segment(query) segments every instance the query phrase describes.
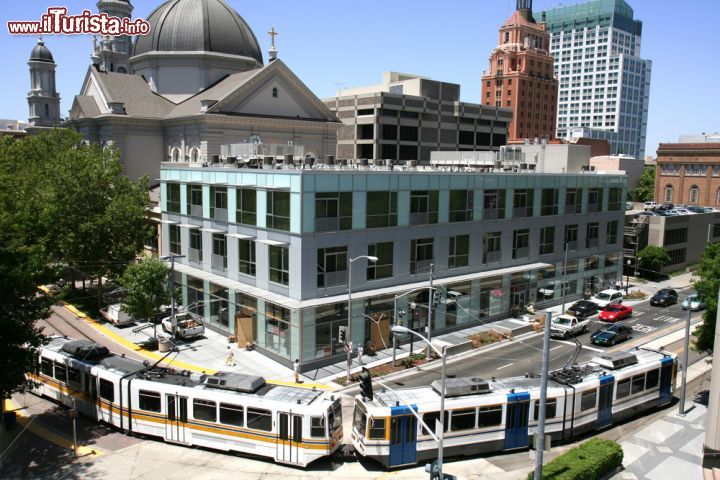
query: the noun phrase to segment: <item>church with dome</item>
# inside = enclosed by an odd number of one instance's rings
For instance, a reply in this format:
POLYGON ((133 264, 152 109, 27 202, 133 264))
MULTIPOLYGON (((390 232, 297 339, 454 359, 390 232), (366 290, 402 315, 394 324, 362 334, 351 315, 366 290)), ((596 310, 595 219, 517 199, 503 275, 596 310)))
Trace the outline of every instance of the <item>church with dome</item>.
MULTIPOLYGON (((255 33, 238 13, 222 0, 166 0, 148 16, 149 34, 135 38, 120 36, 95 39, 89 67, 79 93, 74 98, 66 126, 76 129, 90 142, 118 146, 125 173, 133 179, 148 174, 153 182, 158 178, 161 162, 211 163, 221 152, 222 146, 246 143, 259 143, 275 145, 303 145, 304 155, 318 158, 335 154, 337 134, 340 124, 337 118, 277 56, 272 30, 273 45, 265 64, 255 33)), ((59 123, 59 97, 54 91, 54 64, 49 50, 40 43, 33 51, 30 68, 38 70, 38 82, 52 69, 53 85, 46 85, 52 91, 37 101, 38 118, 46 113, 50 120, 33 122, 37 125, 53 126, 59 123), (54 93, 57 99, 41 112, 41 105, 49 105, 45 98, 54 93)), ((133 6, 129 0, 100 0, 97 4, 98 12, 122 18, 132 16, 133 6)), ((32 122, 34 104, 29 98, 32 122)))

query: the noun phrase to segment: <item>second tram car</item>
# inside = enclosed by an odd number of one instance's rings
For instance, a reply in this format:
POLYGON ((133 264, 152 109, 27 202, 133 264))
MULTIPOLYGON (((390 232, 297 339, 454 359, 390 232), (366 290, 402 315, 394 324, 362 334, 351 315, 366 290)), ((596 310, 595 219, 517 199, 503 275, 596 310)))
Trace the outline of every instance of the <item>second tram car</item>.
MULTIPOLYGON (((552 372, 548 383, 545 432, 555 441, 564 441, 586 432, 602 429, 645 410, 668 404, 671 400, 675 385, 677 361, 675 354, 640 348, 596 357, 589 362, 552 372)), ((540 378, 535 376, 485 380, 478 378, 459 378, 446 380, 446 392, 444 427, 444 448, 446 457, 528 448, 537 429, 540 392, 540 378)), ((437 456, 437 444, 410 410, 415 411, 430 428, 435 428, 440 408, 440 381, 434 381, 431 386, 376 392, 372 401, 358 395, 355 400, 351 440, 358 454, 375 460, 389 468, 411 465, 437 456)))

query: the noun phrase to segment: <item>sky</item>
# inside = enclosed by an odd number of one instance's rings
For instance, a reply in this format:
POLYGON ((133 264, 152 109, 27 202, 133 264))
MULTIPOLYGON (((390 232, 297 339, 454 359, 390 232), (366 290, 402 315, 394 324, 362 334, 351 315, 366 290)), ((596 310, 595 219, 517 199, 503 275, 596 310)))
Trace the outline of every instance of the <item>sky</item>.
MULTIPOLYGON (((498 28, 515 9, 515 0, 367 0, 360 2, 317 0, 276 0, 270 1, 224 0, 236 9, 254 31, 266 59, 270 41, 268 32, 272 26, 280 34, 275 38, 279 56, 318 97, 331 97, 340 89, 380 83, 384 70, 411 73, 461 85, 461 101, 479 103, 482 72, 488 68, 488 58, 498 39, 498 28)), ((628 0, 635 13, 635 18, 643 21, 641 57, 653 61, 646 153, 654 156, 658 143, 677 141, 679 134, 720 132, 720 62, 718 58, 717 12, 720 8, 720 0, 687 0, 683 3, 654 0, 628 0)), ((28 120, 27 94, 30 88, 27 62, 37 38, 9 35, 5 22, 16 20, 38 20, 49 6, 66 6, 70 14, 79 14, 85 8, 96 12, 95 0, 4 0, 1 11, 0 56, 5 74, 0 75, 0 118, 28 120)), ((74 96, 78 93, 90 62, 92 39, 91 35, 55 36, 43 38, 57 64, 56 86, 61 96, 61 115, 67 116, 74 96)), ((148 16, 161 0, 132 0, 134 18, 148 16)), ((559 5, 558 0, 535 0, 532 7, 536 11, 559 5)))

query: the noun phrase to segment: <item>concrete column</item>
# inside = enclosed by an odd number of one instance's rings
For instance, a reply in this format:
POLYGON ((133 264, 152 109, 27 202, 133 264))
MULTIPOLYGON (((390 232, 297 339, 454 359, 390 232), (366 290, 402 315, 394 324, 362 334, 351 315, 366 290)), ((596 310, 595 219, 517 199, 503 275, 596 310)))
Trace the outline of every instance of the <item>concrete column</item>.
MULTIPOLYGON (((703 453, 702 466, 707 469, 720 467, 720 368, 712 368, 708 409, 706 421, 706 432, 705 441, 703 447, 703 453)), ((713 365, 720 365, 720 321, 718 321, 719 314, 716 318, 713 358, 713 365)), ((720 314, 720 308, 717 313, 720 314)))

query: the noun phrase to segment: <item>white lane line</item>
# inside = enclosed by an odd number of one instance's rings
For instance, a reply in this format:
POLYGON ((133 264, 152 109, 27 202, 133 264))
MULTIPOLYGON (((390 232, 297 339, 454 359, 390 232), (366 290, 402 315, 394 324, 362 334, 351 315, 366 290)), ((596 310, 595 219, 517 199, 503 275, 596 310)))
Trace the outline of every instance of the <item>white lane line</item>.
MULTIPOLYGON (((606 351, 605 350, 589 346, 583 344, 582 347, 583 349, 598 352, 604 353, 606 351)), ((575 347, 575 343, 567 341, 559 340, 553 340, 556 342, 575 347)))
POLYGON ((514 362, 512 362, 508 364, 500 367, 496 368, 496 370, 500 370, 508 367, 514 364, 514 362))
POLYGON ((634 316, 640 316, 645 314, 646 313, 648 312, 634 312, 634 316))
POLYGON ((562 348, 562 345, 558 345, 558 346, 551 348, 550 351, 556 350, 557 349, 562 348))

